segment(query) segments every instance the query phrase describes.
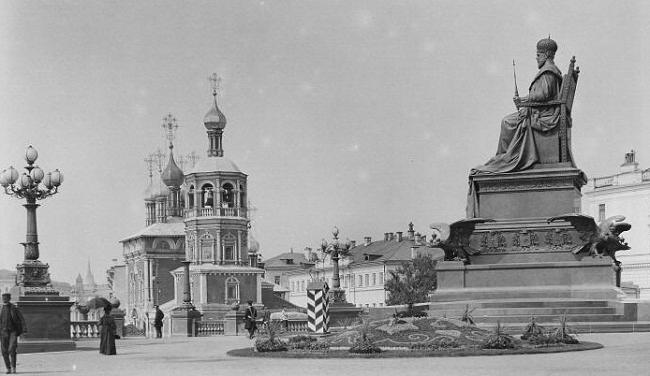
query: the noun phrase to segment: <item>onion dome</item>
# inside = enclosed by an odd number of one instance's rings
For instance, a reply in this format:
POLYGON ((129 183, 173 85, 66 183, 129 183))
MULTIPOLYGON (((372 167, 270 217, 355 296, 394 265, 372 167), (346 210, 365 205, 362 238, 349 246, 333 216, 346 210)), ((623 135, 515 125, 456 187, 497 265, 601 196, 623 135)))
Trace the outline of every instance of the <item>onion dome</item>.
POLYGON ((172 150, 174 146, 170 145, 170 151, 169 160, 165 169, 162 171, 161 176, 162 182, 168 187, 180 187, 184 180, 184 176, 183 172, 176 164, 174 160, 172 150))
POLYGON ((224 129, 226 125, 227 121, 225 115, 218 109, 216 90, 213 93, 213 98, 214 98, 212 107, 210 109, 206 114, 204 118, 204 123, 205 127, 209 130, 214 129, 224 129))

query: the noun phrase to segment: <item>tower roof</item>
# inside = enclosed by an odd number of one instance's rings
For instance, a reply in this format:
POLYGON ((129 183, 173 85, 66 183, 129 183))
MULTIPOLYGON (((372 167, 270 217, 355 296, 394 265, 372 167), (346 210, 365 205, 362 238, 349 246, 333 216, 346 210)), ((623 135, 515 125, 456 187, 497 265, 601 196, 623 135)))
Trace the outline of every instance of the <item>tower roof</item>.
POLYGON ((205 127, 209 130, 214 130, 218 129, 222 130, 225 128, 227 120, 223 113, 219 109, 217 101, 217 91, 218 91, 221 79, 217 75, 215 72, 209 78, 212 84, 213 93, 213 103, 211 108, 206 114, 204 118, 204 123, 205 127))
POLYGON ((241 173, 241 171, 238 167, 233 161, 228 158, 224 157, 209 157, 198 161, 190 173, 218 172, 234 172, 241 173))
POLYGON ((210 109, 206 114, 204 118, 204 123, 205 127, 209 130, 214 129, 224 129, 226 125, 227 121, 225 116, 220 110, 217 103, 216 91, 213 95, 214 98, 212 107, 210 109))
POLYGON ((170 142, 170 150, 169 159, 167 165, 161 174, 161 178, 163 183, 168 187, 180 187, 184 180, 183 171, 179 168, 175 162, 173 155, 173 146, 170 142))

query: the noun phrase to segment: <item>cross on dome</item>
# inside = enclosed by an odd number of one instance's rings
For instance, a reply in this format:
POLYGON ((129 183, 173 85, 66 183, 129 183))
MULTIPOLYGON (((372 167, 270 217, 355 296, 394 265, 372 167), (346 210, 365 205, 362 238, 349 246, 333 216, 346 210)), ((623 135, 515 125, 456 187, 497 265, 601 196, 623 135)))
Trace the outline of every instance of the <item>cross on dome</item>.
POLYGON ((216 96, 218 91, 221 89, 221 77, 218 76, 217 73, 212 73, 207 79, 211 82, 211 86, 213 91, 213 96, 216 96))
POLYGON ((173 141, 175 138, 175 132, 179 127, 177 123, 176 118, 169 112, 163 119, 162 127, 166 132, 166 137, 169 142, 169 147, 173 149, 173 141))

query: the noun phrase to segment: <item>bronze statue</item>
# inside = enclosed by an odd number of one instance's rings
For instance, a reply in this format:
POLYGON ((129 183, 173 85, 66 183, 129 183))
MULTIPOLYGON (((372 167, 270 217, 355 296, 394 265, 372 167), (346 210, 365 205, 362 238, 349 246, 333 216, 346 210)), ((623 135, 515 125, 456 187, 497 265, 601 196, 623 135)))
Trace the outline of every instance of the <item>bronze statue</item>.
POLYGON ((539 70, 530 85, 528 96, 519 97, 516 88, 513 101, 518 111, 509 115, 502 120, 501 129, 496 155, 483 165, 473 169, 471 173, 478 173, 482 172, 495 173, 512 172, 526 170, 539 161, 537 146, 534 139, 534 130, 545 133, 555 130, 559 123, 561 112, 560 106, 551 102, 559 98, 562 85, 562 74, 554 62, 554 57, 558 47, 555 41, 549 38, 540 40, 537 44, 537 54, 536 59, 539 70), (535 106, 528 106, 534 102, 535 106))
POLYGON ((580 239, 585 242, 575 249, 572 253, 577 254, 585 252, 592 256, 609 257, 618 265, 619 263, 615 256, 616 251, 627 250, 631 249, 620 234, 631 229, 631 225, 624 222, 625 217, 620 215, 609 217, 597 225, 593 217, 579 214, 567 214, 560 216, 552 217, 547 220, 548 223, 560 220, 565 220, 571 223, 580 234, 580 239))

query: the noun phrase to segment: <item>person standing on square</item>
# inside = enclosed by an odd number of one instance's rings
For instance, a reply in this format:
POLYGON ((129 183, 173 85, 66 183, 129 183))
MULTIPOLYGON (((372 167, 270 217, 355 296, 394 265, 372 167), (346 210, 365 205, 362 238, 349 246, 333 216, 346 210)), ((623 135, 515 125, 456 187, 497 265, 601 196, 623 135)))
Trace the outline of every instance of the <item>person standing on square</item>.
POLYGON ((160 309, 158 305, 155 306, 156 313, 155 311, 154 326, 156 330, 156 338, 162 338, 162 331, 164 314, 160 309))
POLYGON ((17 307, 10 302, 11 298, 11 294, 5 292, 2 296, 3 305, 0 314, 0 338, 2 355, 7 369, 7 374, 12 373, 16 373, 17 349, 17 340, 19 336, 25 332, 25 325, 23 316, 17 307))

